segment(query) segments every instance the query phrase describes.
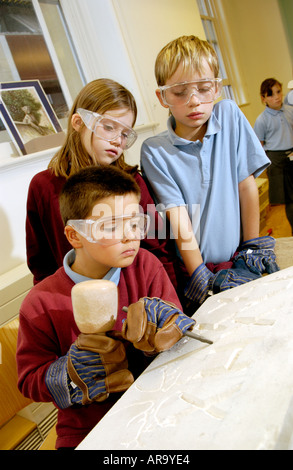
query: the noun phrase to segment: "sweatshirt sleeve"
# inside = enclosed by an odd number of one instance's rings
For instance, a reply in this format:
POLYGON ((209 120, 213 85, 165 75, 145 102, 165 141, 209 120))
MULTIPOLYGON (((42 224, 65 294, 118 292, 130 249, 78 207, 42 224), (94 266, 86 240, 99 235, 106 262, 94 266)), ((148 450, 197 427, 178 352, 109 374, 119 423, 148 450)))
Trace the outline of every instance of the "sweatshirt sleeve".
POLYGON ((58 358, 54 350, 54 345, 49 340, 47 336, 32 321, 28 321, 20 312, 19 321, 19 329, 17 351, 16 357, 17 361, 18 377, 18 387, 23 395, 37 402, 52 402, 53 400, 45 382, 45 376, 50 365, 58 358))
POLYGON ((26 228, 26 242, 27 264, 34 276, 34 284, 36 284, 46 277, 54 273, 63 263, 63 256, 72 248, 64 234, 64 227, 59 208, 59 195, 65 180, 63 177, 55 177, 48 169, 35 175, 32 179, 29 186, 27 201, 26 228))
POLYGON ((18 373, 18 387, 23 395, 37 402, 54 401, 46 385, 46 377, 47 371, 51 364, 66 354, 78 335, 79 331, 73 317, 71 298, 71 290, 74 284, 65 274, 62 267, 56 273, 32 288, 22 303, 19 314, 19 325, 16 357, 18 373))
POLYGON ((38 282, 48 275, 54 273, 58 267, 45 233, 41 218, 38 198, 40 198, 40 194, 37 189, 37 179, 33 179, 29 186, 27 202, 26 229, 26 245, 27 263, 29 268, 34 276, 34 283, 38 282))

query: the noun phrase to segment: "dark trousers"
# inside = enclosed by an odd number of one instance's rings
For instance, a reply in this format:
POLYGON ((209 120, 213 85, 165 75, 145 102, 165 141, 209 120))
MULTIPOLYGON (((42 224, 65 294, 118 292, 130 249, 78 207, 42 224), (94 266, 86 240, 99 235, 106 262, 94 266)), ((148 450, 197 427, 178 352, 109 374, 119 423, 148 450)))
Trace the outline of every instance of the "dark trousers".
POLYGON ((293 161, 288 158, 288 156, 293 150, 292 148, 288 150, 278 151, 265 151, 272 164, 268 167, 267 171, 269 182, 269 196, 270 204, 285 204, 286 214, 293 231, 293 161))

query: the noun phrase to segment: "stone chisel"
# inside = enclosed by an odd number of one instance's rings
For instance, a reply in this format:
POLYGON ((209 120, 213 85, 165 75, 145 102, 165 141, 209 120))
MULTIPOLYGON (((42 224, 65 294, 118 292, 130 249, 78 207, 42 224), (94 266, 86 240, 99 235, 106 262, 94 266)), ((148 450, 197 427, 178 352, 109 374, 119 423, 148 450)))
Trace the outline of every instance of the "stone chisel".
POLYGON ((210 340, 194 333, 191 331, 187 330, 184 334, 184 336, 188 336, 189 337, 200 341, 205 343, 212 344, 214 343, 210 340))
MULTIPOLYGON (((212 344, 214 343, 212 341, 194 333, 191 331, 186 331, 183 335, 197 340, 205 343, 212 344)), ((125 305, 122 309, 123 311, 127 313, 128 311, 128 309, 125 305)))

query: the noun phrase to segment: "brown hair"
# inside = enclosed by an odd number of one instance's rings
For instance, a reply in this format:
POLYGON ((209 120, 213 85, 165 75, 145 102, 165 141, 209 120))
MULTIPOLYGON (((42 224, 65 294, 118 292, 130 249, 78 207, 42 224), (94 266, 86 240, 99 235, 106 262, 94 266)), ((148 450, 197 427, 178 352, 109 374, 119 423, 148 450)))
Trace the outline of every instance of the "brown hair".
MULTIPOLYGON (((66 140, 61 148, 50 161, 48 168, 52 169, 56 176, 62 176, 67 178, 81 169, 95 164, 95 163, 84 147, 81 140, 80 133, 74 130, 71 123, 71 119, 79 107, 91 111, 103 114, 109 111, 124 108, 131 110, 134 115, 133 127, 137 116, 137 108, 135 100, 133 96, 125 87, 110 79, 101 78, 93 81, 87 84, 76 97, 68 117, 68 124, 66 140)), ((126 164, 123 153, 112 165, 122 169, 130 173, 137 171, 138 166, 131 166, 126 164)))
POLYGON ((265 98, 267 96, 272 96, 272 90, 273 86, 278 85, 279 85, 282 90, 282 85, 279 81, 274 78, 268 78, 261 83, 260 91, 260 95, 265 98))
POLYGON ((216 78, 218 77, 219 71, 219 65, 218 58, 215 51, 206 40, 204 41, 195 36, 191 35, 192 36, 182 36, 168 43, 158 54, 155 64, 155 74, 158 86, 163 86, 166 82, 176 71, 179 65, 182 63, 185 69, 190 68, 195 71, 201 72, 204 58, 208 63, 216 78))
POLYGON ((123 196, 130 193, 135 194, 140 200, 140 188, 132 176, 117 168, 110 165, 105 166, 93 166, 82 169, 68 178, 63 187, 59 197, 60 211, 64 226, 69 219, 84 219, 91 214, 93 207, 102 199, 113 196, 123 196))

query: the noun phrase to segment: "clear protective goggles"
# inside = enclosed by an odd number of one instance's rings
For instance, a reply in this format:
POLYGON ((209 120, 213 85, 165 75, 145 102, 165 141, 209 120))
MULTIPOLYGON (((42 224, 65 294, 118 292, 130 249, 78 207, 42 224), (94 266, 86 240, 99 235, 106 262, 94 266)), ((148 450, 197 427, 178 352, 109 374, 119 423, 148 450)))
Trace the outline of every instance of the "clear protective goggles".
POLYGON ((189 103, 193 95, 196 96, 200 103, 210 103, 217 99, 220 96, 222 88, 222 78, 216 78, 214 79, 202 79, 194 81, 188 81, 171 85, 161 86, 159 88, 163 102, 169 106, 181 106, 185 105, 189 103))
POLYGON ((129 240, 141 240, 145 238, 148 230, 149 229, 150 219, 148 215, 141 213, 133 215, 126 215, 113 217, 109 217, 96 219, 94 218, 74 220, 68 220, 67 224, 74 228, 79 233, 91 243, 98 243, 105 246, 117 244, 126 239, 129 240))
POLYGON ((120 121, 112 117, 105 115, 101 115, 97 113, 87 110, 78 107, 77 112, 88 129, 92 131, 95 135, 103 140, 110 142, 114 141, 119 138, 121 138, 121 146, 123 149, 127 149, 131 147, 137 139, 137 135, 135 131, 120 121))

